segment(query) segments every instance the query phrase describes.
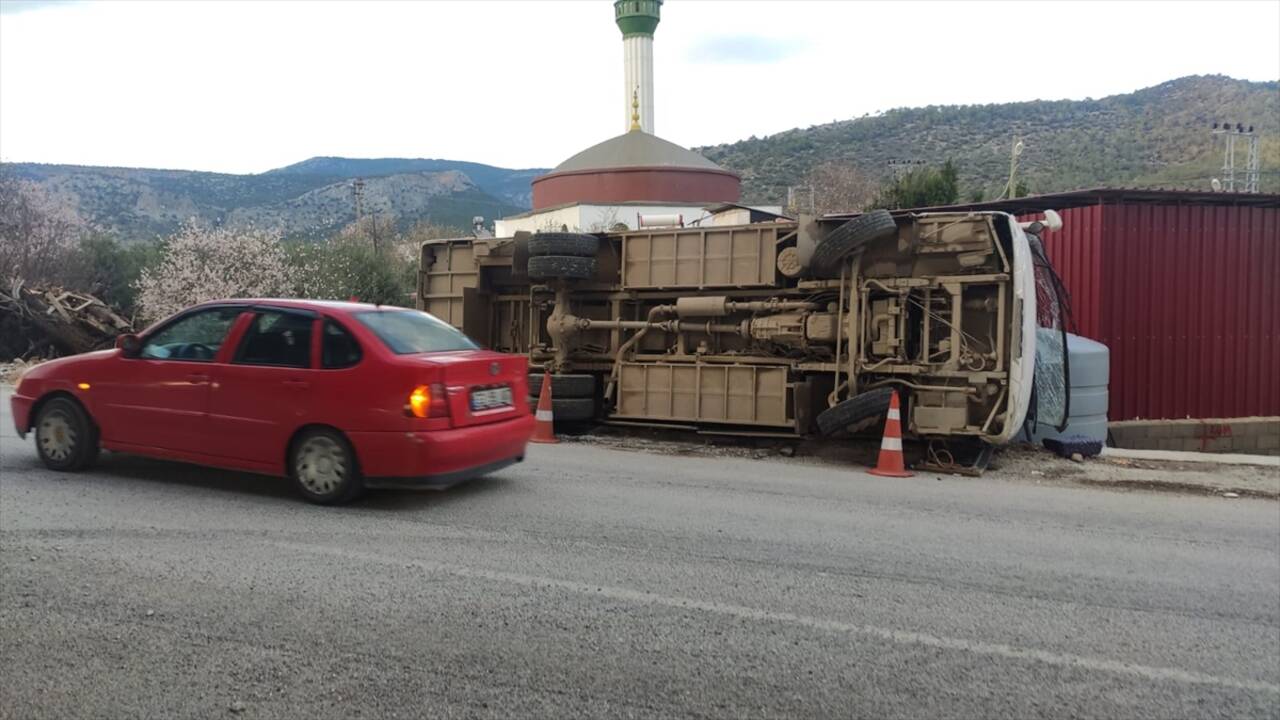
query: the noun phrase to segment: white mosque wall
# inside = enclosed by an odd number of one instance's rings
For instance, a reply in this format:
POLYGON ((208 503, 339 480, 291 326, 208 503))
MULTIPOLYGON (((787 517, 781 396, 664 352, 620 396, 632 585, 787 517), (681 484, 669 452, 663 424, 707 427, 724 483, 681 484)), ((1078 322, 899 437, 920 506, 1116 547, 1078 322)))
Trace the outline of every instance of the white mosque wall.
POLYGON ((629 229, 638 228, 638 217, 642 215, 682 215, 686 227, 710 215, 701 205, 595 205, 579 204, 511 218, 495 220, 494 237, 511 237, 516 232, 560 231, 564 228, 574 232, 607 232, 621 223, 629 229))

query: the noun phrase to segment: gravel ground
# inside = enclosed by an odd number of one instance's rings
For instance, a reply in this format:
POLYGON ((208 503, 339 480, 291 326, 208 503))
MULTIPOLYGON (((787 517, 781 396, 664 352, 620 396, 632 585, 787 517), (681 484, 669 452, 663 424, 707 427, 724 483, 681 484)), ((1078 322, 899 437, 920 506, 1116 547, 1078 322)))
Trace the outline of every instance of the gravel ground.
MULTIPOLYGON (((1217 495, 1227 494, 1280 499, 1280 473, 1273 467, 1195 462, 1177 462, 1098 457, 1076 462, 1027 444, 998 449, 985 476, 990 479, 1046 484, 1069 483, 1109 487, 1116 490, 1168 491, 1217 495)), ((872 439, 821 442, 739 438, 605 427, 580 434, 562 434, 562 440, 619 450, 691 457, 723 457, 748 458, 845 470, 874 466, 879 445, 872 439)), ((908 460, 917 461, 924 452, 918 443, 906 443, 908 460)), ((920 472, 923 476, 956 478, 960 475, 920 472)))
POLYGON ((920 475, 908 480, 882 479, 819 459, 703 454, 668 446, 664 452, 635 452, 592 440, 532 447, 527 462, 446 493, 378 493, 348 508, 318 508, 299 502, 284 481, 108 454, 94 471, 72 476, 49 473, 13 432, 5 405, 0 422, 0 718, 700 717, 1035 718, 1280 718, 1280 504, 1273 500, 1111 490, 1054 478, 1040 458, 1008 461, 984 478, 920 475))

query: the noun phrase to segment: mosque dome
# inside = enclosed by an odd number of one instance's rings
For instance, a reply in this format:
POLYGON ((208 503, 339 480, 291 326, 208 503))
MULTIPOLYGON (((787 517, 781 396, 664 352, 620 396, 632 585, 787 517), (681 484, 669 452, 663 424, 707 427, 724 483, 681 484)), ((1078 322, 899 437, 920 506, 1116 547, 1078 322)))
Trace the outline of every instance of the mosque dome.
POLYGON ((635 202, 707 204, 738 201, 740 197, 740 178, 700 155, 634 127, 628 132, 587 148, 564 161, 549 173, 534 179, 532 186, 534 210, 570 203, 604 203, 635 202))

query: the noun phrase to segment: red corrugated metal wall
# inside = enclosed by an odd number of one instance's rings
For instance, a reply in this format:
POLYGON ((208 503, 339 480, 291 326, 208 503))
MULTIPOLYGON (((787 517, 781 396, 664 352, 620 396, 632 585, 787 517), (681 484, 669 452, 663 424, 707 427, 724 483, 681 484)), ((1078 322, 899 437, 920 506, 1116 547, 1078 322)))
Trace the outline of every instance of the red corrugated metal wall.
POLYGON ((1045 234, 1046 249, 1070 293, 1073 312, 1080 333, 1109 345, 1111 352, 1110 419, 1239 417, 1280 413, 1280 209, 1170 204, 1108 204, 1062 210, 1063 231, 1045 234))
POLYGON ((1103 209, 1100 205, 1061 210, 1063 228, 1057 232, 1046 233, 1044 237, 1046 249, 1070 296, 1071 311, 1078 334, 1097 339, 1101 333, 1101 303, 1092 300, 1102 294, 1102 262, 1101 241, 1103 237, 1103 209))

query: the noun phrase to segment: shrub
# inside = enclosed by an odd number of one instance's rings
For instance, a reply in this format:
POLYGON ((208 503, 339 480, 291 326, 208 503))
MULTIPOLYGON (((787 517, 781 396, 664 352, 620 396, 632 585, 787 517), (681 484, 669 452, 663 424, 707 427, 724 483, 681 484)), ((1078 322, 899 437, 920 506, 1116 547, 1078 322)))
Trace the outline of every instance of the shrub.
POLYGON ((290 257, 298 272, 297 292, 300 296, 318 299, 348 299, 353 297, 363 302, 394 305, 412 305, 416 287, 421 244, 427 240, 463 236, 465 231, 422 221, 402 232, 393 217, 383 214, 364 218, 363 222, 350 224, 329 240, 319 243, 299 243, 290 248, 290 257))
POLYGON ((959 195, 958 172, 953 162, 948 160, 939 168, 921 168, 904 174, 883 188, 873 206, 890 209, 899 209, 950 205, 958 203, 959 195))
POLYGON ((160 260, 160 246, 153 242, 122 244, 109 235, 94 234, 83 237, 68 257, 59 279, 65 287, 92 294, 127 315, 133 314, 136 309, 137 282, 144 268, 154 264, 160 260))
POLYGON ((340 236, 320 243, 299 243, 290 248, 290 260, 295 270, 295 290, 299 296, 316 299, 346 300, 354 297, 360 301, 380 304, 405 305, 409 300, 406 294, 413 289, 404 283, 403 264, 391 253, 377 251, 364 242, 340 236))

